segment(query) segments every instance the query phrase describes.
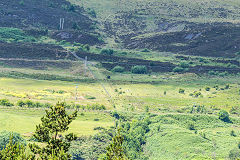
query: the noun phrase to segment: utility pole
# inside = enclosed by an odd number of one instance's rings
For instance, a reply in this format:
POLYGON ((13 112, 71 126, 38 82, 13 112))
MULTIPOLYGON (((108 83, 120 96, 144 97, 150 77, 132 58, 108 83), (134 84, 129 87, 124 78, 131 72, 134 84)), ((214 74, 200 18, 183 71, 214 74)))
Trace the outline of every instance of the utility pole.
POLYGON ((63 18, 60 18, 60 23, 58 24, 60 24, 59 28, 61 31, 62 19, 63 18))
POLYGON ((64 18, 60 18, 60 30, 63 30, 64 28, 64 18))
POLYGON ((76 101, 77 99, 78 95, 77 91, 78 93, 78 85, 76 85, 75 98, 76 101))
POLYGON ((87 56, 85 56, 84 65, 84 74, 86 77, 87 64, 87 56))
POLYGON ((64 28, 64 21, 65 19, 63 17, 62 21, 63 19, 62 26, 62 31, 64 28))

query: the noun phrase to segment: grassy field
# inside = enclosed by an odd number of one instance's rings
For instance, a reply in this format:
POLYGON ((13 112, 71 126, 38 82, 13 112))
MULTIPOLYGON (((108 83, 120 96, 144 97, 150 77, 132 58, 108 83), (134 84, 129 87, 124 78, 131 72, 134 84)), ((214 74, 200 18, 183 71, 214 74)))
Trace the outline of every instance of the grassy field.
POLYGON ((149 157, 149 159, 157 160, 158 159, 219 159, 228 159, 229 151, 237 147, 240 139, 239 134, 240 133, 239 126, 239 122, 229 123, 225 123, 219 120, 218 117, 206 115, 165 115, 163 116, 159 116, 155 118, 150 126, 151 131, 147 134, 147 142, 145 148, 145 152, 149 157), (188 130, 188 124, 192 122, 195 126, 195 130, 188 130), (235 135, 231 135, 231 131, 234 131, 235 135), (158 131, 157 128, 161 128, 158 131))
MULTIPOLYGON (((6 130, 16 132, 26 136, 31 136, 32 134, 35 130, 37 125, 41 122, 40 119, 45 113, 43 109, 23 109, 15 108, 11 109, 7 108, 0 108, 0 131, 6 130)), ((68 132, 74 133, 79 136, 87 136, 96 134, 98 131, 93 128, 100 127, 108 128, 113 125, 113 123, 112 119, 109 114, 105 113, 97 112, 83 112, 83 114, 82 115, 80 111, 77 118, 70 126, 70 128, 68 132), (95 120, 98 119, 97 121, 95 120)))
MULTIPOLYGON (((203 105, 209 109, 225 109, 229 111, 232 107, 240 105, 239 82, 239 76, 217 77, 204 75, 200 76, 193 74, 158 74, 140 75, 127 73, 119 74, 111 73, 100 69, 100 81, 88 82, 72 82, 53 80, 52 81, 23 78, 0 78, 0 99, 6 98, 16 105, 17 100, 31 100, 37 102, 55 104, 64 101, 70 104, 102 104, 106 106, 108 110, 112 110, 138 112, 145 112, 146 106, 149 106, 150 112, 161 113, 178 112, 186 107, 190 108, 194 105, 203 105), (201 96, 198 97, 190 96, 194 91, 201 92, 201 96), (110 74, 112 79, 103 81, 104 77, 110 74), (183 94, 179 93, 179 89, 185 90, 183 94), (76 86, 78 86, 77 91, 77 101, 76 98, 76 86), (210 87, 210 91, 206 91, 206 87, 210 87), (218 89, 212 88, 218 84, 218 89), (104 89, 103 85, 108 92, 109 96, 104 89), (229 84, 229 88, 225 87, 229 84)), ((35 131, 35 125, 40 122, 40 118, 45 112, 41 109, 29 109, 21 110, 13 108, 0 110, 0 130, 8 130, 18 132, 22 134, 28 134, 35 131)), ((99 126, 106 127, 113 125, 111 117, 107 114, 95 112, 87 112, 82 116, 78 116, 77 120, 72 123, 70 130, 79 135, 92 135, 98 132, 94 128, 99 126), (94 119, 100 119, 96 122, 94 119)), ((20 69, 18 71, 31 73, 35 70, 28 69, 24 71, 20 69)), ((63 71, 57 71, 53 69, 54 73, 65 75, 63 71)), ((14 68, 5 68, 11 70, 14 68)))
POLYGON ((144 75, 141 76, 137 75, 125 74, 119 75, 112 75, 112 81, 97 83, 81 83, 58 81, 47 81, 41 80, 23 79, 1 78, 0 81, 0 94, 1 98, 6 98, 13 102, 22 99, 30 99, 34 101, 47 102, 54 104, 59 101, 64 101, 68 103, 93 104, 97 103, 106 105, 108 109, 112 109, 112 102, 114 102, 118 109, 126 109, 130 106, 140 110, 149 105, 152 108, 175 108, 196 105, 204 105, 207 107, 223 108, 228 110, 232 107, 240 104, 239 100, 240 98, 239 91, 240 87, 238 83, 238 76, 222 78, 216 77, 206 77, 204 76, 200 77, 193 74, 173 75, 168 74, 150 75, 152 76, 144 75), (201 92, 201 96, 197 97, 190 96, 194 91, 201 92), (110 99, 102 85, 106 88, 111 97, 110 99), (184 93, 180 94, 178 89, 185 89, 184 93), (224 89, 228 83, 230 85, 229 89, 224 89), (77 93, 77 101, 76 98, 76 85, 78 86, 77 93), (206 87, 210 87, 210 91, 206 91, 206 87), (218 90, 212 87, 218 85, 218 90), (136 81, 135 83, 128 83, 131 81, 136 81), (63 93, 57 93, 57 91, 63 91, 63 93), (93 99, 87 97, 96 97, 93 99))

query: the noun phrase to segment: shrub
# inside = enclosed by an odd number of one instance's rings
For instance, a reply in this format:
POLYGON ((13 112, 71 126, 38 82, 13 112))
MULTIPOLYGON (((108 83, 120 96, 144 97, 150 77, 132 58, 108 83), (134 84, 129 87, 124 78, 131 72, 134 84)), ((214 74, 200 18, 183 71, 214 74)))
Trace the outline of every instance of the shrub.
POLYGON ((219 76, 223 77, 228 75, 229 73, 225 71, 225 72, 211 71, 209 71, 208 74, 210 75, 219 76))
POLYGON ((206 87, 205 89, 206 91, 210 91, 210 87, 206 87))
POLYGON ((90 46, 87 44, 83 46, 83 49, 89 51, 90 50, 90 46))
POLYGON ((120 73, 124 72, 125 68, 120 66, 115 66, 112 70, 112 72, 120 72, 120 73))
POLYGON ((60 91, 56 91, 56 93, 60 94, 64 94, 66 92, 62 90, 58 90, 60 91))
POLYGON ((201 97, 203 97, 202 93, 197 91, 193 91, 195 92, 189 94, 189 96, 191 96, 196 98, 201 97))
POLYGON ((186 91, 185 90, 180 88, 179 91, 180 94, 182 94, 186 91))
POLYGON ((191 124, 188 124, 188 129, 191 130, 195 130, 195 125, 193 123, 189 123, 191 124))
POLYGON ((230 136, 236 137, 238 135, 236 135, 234 130, 233 130, 230 132, 230 136))
POLYGON ((96 97, 88 95, 86 95, 85 98, 88 99, 96 99, 96 97))
POLYGON ((30 108, 33 107, 34 107, 34 103, 30 100, 26 100, 25 102, 26 106, 30 108))
POLYGON ((203 58, 199 58, 199 62, 208 63, 208 60, 207 60, 203 58))
POLYGON ((80 30, 80 27, 79 26, 75 21, 72 25, 72 29, 76 30, 80 30))
POLYGON ((102 49, 100 53, 101 54, 109 55, 113 55, 114 54, 114 50, 112 49, 102 49))
POLYGON ((207 113, 207 108, 206 110, 205 106, 195 105, 191 108, 190 113, 199 113, 204 114, 202 113, 207 113))
POLYGON ((39 103, 41 102, 36 102, 34 106, 37 108, 39 108, 43 107, 43 104, 39 103))
POLYGON ((237 106, 233 106, 230 111, 231 114, 239 114, 240 112, 240 108, 237 106))
POLYGON ((200 136, 205 139, 207 139, 206 134, 205 132, 200 132, 200 136))
POLYGON ((235 160, 240 159, 240 149, 237 148, 232 150, 229 152, 229 159, 231 160, 235 160))
POLYGON ((131 72, 135 74, 146 74, 147 72, 147 67, 146 66, 138 65, 137 66, 133 66, 131 69, 131 72))
POLYGON ((0 99, 0 104, 1 106, 5 106, 9 107, 14 106, 13 102, 12 104, 8 99, 0 99))
POLYGON ((141 51, 143 52, 150 52, 150 50, 146 48, 141 51))
POLYGON ((0 41, 9 42, 33 42, 37 40, 33 37, 31 36, 29 36, 24 31, 20 29, 14 28, 1 27, 0 30, 0 41))
POLYGON ((238 52, 236 52, 235 55, 240 56, 240 51, 238 52))
POLYGON ((123 55, 125 55, 129 54, 125 51, 124 51, 119 54, 123 55))
POLYGON ((87 105, 87 106, 77 104, 77 105, 72 106, 71 108, 75 107, 76 108, 84 110, 86 109, 89 110, 106 110, 106 107, 103 105, 95 104, 91 105, 87 105))
POLYGON ((190 64, 189 66, 189 63, 185 62, 181 62, 180 65, 181 68, 189 68, 190 64))
POLYGON ((216 85, 212 88, 215 88, 217 90, 220 88, 218 87, 220 86, 216 85))
POLYGON ((184 72, 188 70, 188 69, 180 67, 176 66, 178 67, 173 68, 173 72, 184 72))
POLYGON ((228 63, 227 66, 229 68, 238 68, 238 66, 230 63, 228 63))
POLYGON ((229 115, 229 113, 228 112, 224 110, 220 110, 219 113, 219 119, 225 122, 230 122, 229 115))
POLYGON ((19 133, 4 131, 3 130, 0 134, 0 148, 1 150, 6 147, 6 146, 9 142, 10 140, 10 136, 12 136, 12 140, 14 144, 17 142, 19 142, 25 145, 26 143, 26 141, 21 137, 19 133))
POLYGON ((94 130, 104 130, 106 128, 100 127, 95 127, 94 130))
POLYGON ((207 73, 210 75, 218 75, 218 72, 212 71, 212 70, 207 73))
POLYGON ((230 85, 228 83, 225 87, 225 89, 229 89, 230 87, 230 85))
POLYGON ((26 105, 24 101, 22 100, 18 100, 17 102, 17 106, 22 107, 24 107, 26 105))
POLYGON ((96 18, 96 13, 94 9, 88 8, 87 10, 88 14, 95 18, 96 18))
POLYGON ((229 74, 226 70, 225 72, 222 72, 218 74, 220 77, 224 77, 228 75, 229 74))
POLYGON ((148 114, 149 110, 149 106, 145 106, 145 112, 147 112, 148 114))
POLYGON ((22 107, 35 108, 33 107, 39 108, 43 108, 41 107, 46 108, 50 108, 50 106, 53 106, 51 104, 47 103, 34 102, 30 100, 22 101, 24 100, 18 100, 16 104, 17 106, 22 107))
POLYGON ((68 11, 73 12, 75 12, 75 5, 71 5, 68 7, 68 11))
POLYGON ((19 2, 19 5, 24 5, 24 1, 22 0, 19 2))

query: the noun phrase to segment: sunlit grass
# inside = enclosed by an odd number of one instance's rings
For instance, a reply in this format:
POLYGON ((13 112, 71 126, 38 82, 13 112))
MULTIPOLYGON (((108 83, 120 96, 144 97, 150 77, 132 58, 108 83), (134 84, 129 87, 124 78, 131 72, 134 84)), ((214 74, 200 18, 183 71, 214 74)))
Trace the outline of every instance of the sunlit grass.
MULTIPOLYGON (((40 119, 45 114, 44 110, 40 109, 27 109, 23 110, 19 109, 2 109, 1 107, 0 112, 0 131, 6 130, 9 131, 16 132, 25 135, 31 135, 35 130, 37 125, 41 123, 40 119)), ((72 132, 80 136, 87 135, 85 136, 92 135, 93 135, 99 131, 93 129, 96 127, 101 127, 108 128, 113 125, 113 123, 112 119, 109 114, 105 113, 97 112, 83 112, 83 116, 79 111, 77 119, 73 121, 68 132, 72 132), (98 119, 98 121, 94 121, 94 119, 98 119)))

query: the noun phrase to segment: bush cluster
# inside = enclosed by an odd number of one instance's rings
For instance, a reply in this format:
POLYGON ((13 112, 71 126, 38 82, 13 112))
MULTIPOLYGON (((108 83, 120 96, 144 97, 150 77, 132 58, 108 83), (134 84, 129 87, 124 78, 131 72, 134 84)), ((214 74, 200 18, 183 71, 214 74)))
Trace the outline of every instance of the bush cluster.
POLYGON ((98 104, 86 105, 81 105, 77 104, 72 106, 74 108, 76 108, 84 110, 106 110, 106 107, 103 105, 98 104))
POLYGON ((120 66, 115 66, 112 70, 112 72, 117 72, 121 73, 124 72, 125 68, 120 66))
POLYGON ((220 110, 219 113, 219 119, 225 122, 231 122, 229 118, 229 113, 228 112, 224 110, 220 110))
POLYGON ((209 71, 208 74, 210 75, 223 77, 228 75, 230 74, 226 71, 224 72, 214 71, 209 71))
POLYGON ((210 91, 211 88, 210 87, 206 87, 205 89, 206 91, 210 91))
POLYGON ((93 17, 94 18, 96 18, 97 15, 94 9, 88 8, 87 11, 87 13, 93 17))
POLYGON ((101 54, 109 55, 113 55, 114 54, 114 50, 112 49, 102 49, 100 53, 101 54))
POLYGON ((207 113, 207 110, 205 106, 195 105, 193 107, 192 105, 192 109, 191 107, 190 113, 199 113, 204 114, 202 113, 207 113))
POLYGON ((26 141, 21 136, 19 133, 4 131, 3 130, 0 134, 0 150, 1 150, 6 147, 6 146, 9 142, 10 140, 10 136, 12 136, 13 145, 14 144, 16 144, 14 143, 19 142, 25 145, 26 145, 26 141))
POLYGON ((185 90, 180 88, 179 91, 180 94, 182 94, 186 91, 185 90))
MULTIPOLYGON (((35 108, 49 108, 53 105, 49 103, 44 103, 36 102, 29 100, 18 100, 16 104, 16 106, 20 107, 35 108)), ((64 107, 70 109, 71 107, 71 109, 75 108, 85 110, 106 110, 106 106, 99 104, 86 105, 74 104, 70 104, 64 103, 64 107)), ((14 106, 13 102, 12 104, 8 99, 1 99, 0 101, 0 105, 5 106, 14 106)))
POLYGON ((180 66, 175 66, 177 67, 173 68, 173 72, 184 72, 188 71, 190 66, 189 63, 185 62, 182 62, 178 65, 180 66))
POLYGON ((10 107, 15 105, 12 103, 7 99, 0 99, 0 106, 5 106, 10 107))
POLYGON ((137 66, 133 66, 131 69, 131 72, 135 74, 146 74, 147 72, 147 67, 142 65, 135 65, 137 66))
POLYGON ((196 97, 194 98, 203 97, 202 93, 198 91, 194 91, 194 92, 189 94, 189 96, 196 97))
POLYGON ((52 105, 48 103, 32 102, 34 101, 28 100, 23 101, 25 100, 20 100, 18 101, 17 102, 17 106, 21 107, 36 108, 50 108, 52 105))

